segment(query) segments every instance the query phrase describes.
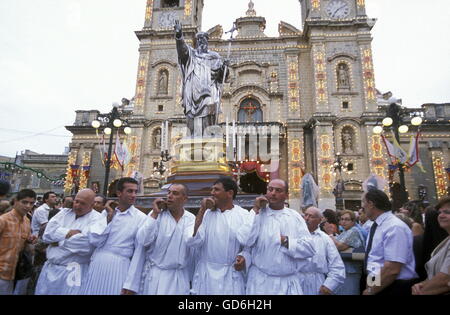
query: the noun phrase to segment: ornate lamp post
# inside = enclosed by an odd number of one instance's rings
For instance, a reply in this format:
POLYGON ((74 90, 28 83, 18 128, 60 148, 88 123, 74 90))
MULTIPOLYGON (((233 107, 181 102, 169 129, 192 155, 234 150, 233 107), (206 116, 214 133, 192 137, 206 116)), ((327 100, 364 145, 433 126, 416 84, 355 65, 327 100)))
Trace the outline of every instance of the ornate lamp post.
POLYGON ((334 196, 335 194, 336 202, 336 209, 339 210, 344 210, 344 205, 343 194, 345 190, 345 185, 342 174, 342 171, 347 171, 347 168, 348 164, 344 164, 340 153, 337 153, 335 162, 333 166, 335 171, 335 175, 339 174, 338 181, 337 179, 336 185, 333 191, 334 196))
POLYGON ((158 165, 158 167, 155 167, 154 170, 155 172, 159 172, 159 173, 162 177, 167 170, 167 169, 164 164, 165 163, 169 162, 172 158, 170 155, 168 150, 166 150, 161 152, 161 159, 158 165))
POLYGON ((92 121, 92 128, 99 129, 100 127, 104 127, 103 131, 105 135, 110 136, 109 141, 107 158, 105 168, 105 179, 104 183, 103 192, 104 196, 107 196, 110 171, 111 165, 112 153, 112 149, 114 134, 114 130, 124 127, 124 134, 131 134, 132 130, 128 125, 128 121, 120 117, 125 113, 118 110, 118 105, 114 105, 114 106, 111 112, 107 114, 99 114, 96 120, 92 121))
MULTIPOLYGON (((403 109, 398 103, 398 99, 392 98, 388 101, 392 101, 386 110, 386 117, 383 119, 382 124, 384 126, 375 126, 373 132, 376 134, 380 134, 383 132, 383 127, 384 127, 391 128, 393 132, 397 142, 400 146, 400 134, 405 134, 409 131, 409 127, 404 122, 404 117, 411 112, 406 109, 403 109)), ((400 184, 400 195, 393 198, 398 200, 400 204, 405 204, 408 200, 408 193, 406 189, 404 170, 404 164, 400 161, 398 164, 400 184)), ((420 117, 415 117, 411 119, 411 125, 419 127, 423 123, 423 119, 420 117)))

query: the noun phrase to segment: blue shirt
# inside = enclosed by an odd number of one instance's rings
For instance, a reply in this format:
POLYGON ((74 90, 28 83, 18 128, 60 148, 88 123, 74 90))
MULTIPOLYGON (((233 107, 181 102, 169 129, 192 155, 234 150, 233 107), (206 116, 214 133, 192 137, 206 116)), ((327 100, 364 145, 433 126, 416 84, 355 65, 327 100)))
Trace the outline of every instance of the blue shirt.
MULTIPOLYGON (((379 274, 381 269, 384 265, 385 261, 397 262, 403 264, 400 274, 397 276, 397 280, 405 280, 417 278, 419 277, 415 271, 415 260, 413 250, 413 235, 411 229, 402 221, 389 211, 379 216, 375 221, 378 225, 373 238, 372 247, 368 257, 367 270, 369 274, 379 274)), ((368 239, 365 245, 367 246, 368 239)))

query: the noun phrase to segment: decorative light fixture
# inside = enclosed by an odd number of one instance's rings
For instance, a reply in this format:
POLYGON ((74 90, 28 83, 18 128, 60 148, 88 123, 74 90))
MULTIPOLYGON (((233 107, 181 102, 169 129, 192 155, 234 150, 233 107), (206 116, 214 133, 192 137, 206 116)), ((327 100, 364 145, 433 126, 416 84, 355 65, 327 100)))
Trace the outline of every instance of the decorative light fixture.
POLYGON ((415 117, 411 120, 411 124, 414 126, 419 126, 423 123, 423 119, 421 117, 417 116, 415 117))
POLYGON ((375 126, 373 129, 373 133, 379 135, 383 132, 383 127, 379 126, 375 126))
POLYGON ((119 128, 121 127, 123 123, 122 122, 120 119, 115 119, 113 122, 114 127, 119 128))
POLYGON ((100 128, 101 124, 100 121, 96 120, 95 119, 92 123, 92 127, 96 129, 100 128))
POLYGON ((125 127, 124 129, 124 133, 128 135, 132 133, 132 129, 129 127, 125 127))
POLYGON ((107 126, 104 130, 104 133, 107 135, 111 135, 112 131, 112 129, 108 127, 107 126))
POLYGON ((391 117, 385 117, 387 118, 383 119, 383 126, 388 127, 392 126, 394 121, 393 120, 391 117))
POLYGON ((407 133, 409 131, 409 127, 407 125, 403 125, 399 127, 399 132, 403 134, 407 133))

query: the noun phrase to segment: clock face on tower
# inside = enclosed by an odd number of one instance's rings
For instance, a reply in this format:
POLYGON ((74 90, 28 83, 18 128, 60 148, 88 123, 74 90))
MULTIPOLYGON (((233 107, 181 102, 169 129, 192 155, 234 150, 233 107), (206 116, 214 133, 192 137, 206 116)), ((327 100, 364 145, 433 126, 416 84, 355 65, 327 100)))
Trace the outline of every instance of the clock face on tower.
POLYGON ((328 3, 328 4, 326 8, 326 12, 330 18, 335 19, 342 19, 348 16, 350 12, 350 6, 348 2, 344 0, 333 0, 328 3))

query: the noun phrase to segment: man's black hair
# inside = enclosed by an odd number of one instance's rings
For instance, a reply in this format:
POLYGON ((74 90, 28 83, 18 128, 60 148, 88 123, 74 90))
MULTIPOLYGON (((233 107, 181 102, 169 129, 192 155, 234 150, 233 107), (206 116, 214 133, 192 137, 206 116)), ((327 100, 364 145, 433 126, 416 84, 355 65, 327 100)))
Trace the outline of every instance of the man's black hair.
POLYGON ((43 203, 47 203, 46 202, 49 198, 51 194, 55 194, 56 196, 56 193, 52 191, 48 191, 50 192, 46 192, 43 196, 43 203))
POLYGON ((37 195, 36 194, 33 190, 28 189, 24 189, 20 191, 19 192, 16 197, 17 202, 18 201, 22 200, 26 198, 29 198, 36 199, 37 195))
POLYGON ((127 177, 123 178, 121 178, 117 183, 117 191, 123 192, 121 191, 123 191, 125 187, 124 187, 126 183, 129 183, 139 185, 138 181, 133 178, 127 177))
POLYGON ((6 196, 9 192, 11 187, 8 181, 0 180, 0 196, 6 196))
POLYGON ((231 177, 222 176, 213 184, 215 185, 219 183, 221 183, 226 191, 228 191, 233 190, 233 200, 236 198, 238 190, 238 187, 236 181, 231 177))
POLYGON ((388 196, 383 191, 375 189, 371 189, 366 193, 365 198, 367 201, 371 201, 377 209, 381 210, 385 212, 393 210, 392 209, 392 205, 390 201, 388 196))

